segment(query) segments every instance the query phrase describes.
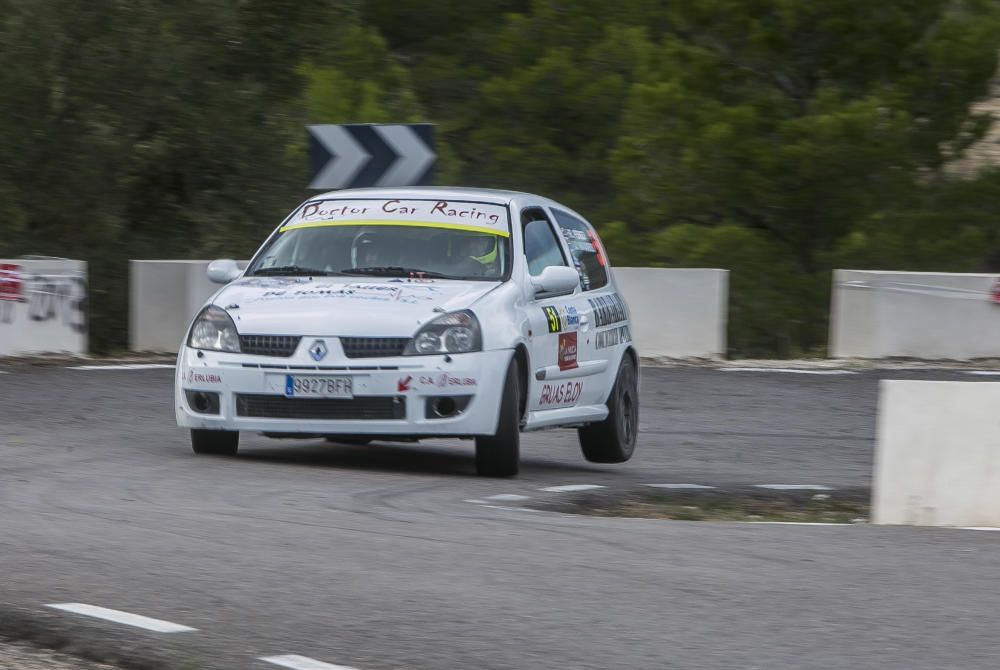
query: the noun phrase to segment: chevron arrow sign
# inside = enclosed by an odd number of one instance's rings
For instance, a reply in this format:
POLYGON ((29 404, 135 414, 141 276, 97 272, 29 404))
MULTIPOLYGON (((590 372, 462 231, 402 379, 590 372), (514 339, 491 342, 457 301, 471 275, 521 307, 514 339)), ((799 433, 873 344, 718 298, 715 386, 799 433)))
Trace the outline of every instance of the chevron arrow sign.
POLYGON ((436 158, 433 148, 433 124, 386 125, 368 124, 349 124, 345 125, 308 125, 311 171, 310 189, 341 189, 354 187, 428 185, 433 184, 433 170, 436 158))

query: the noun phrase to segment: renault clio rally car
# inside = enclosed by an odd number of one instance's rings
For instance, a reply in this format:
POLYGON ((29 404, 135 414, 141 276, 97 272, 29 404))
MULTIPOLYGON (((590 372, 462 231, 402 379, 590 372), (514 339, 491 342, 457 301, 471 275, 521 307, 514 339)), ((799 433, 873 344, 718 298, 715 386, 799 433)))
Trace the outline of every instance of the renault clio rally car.
POLYGON ((635 447, 638 425, 638 355, 632 343, 629 310, 618 291, 602 244, 592 226, 581 215, 549 199, 525 193, 478 189, 409 188, 344 190, 322 194, 303 202, 273 231, 243 271, 231 260, 213 261, 207 270, 212 281, 228 284, 212 296, 190 325, 176 365, 175 403, 178 426, 190 428, 192 448, 198 454, 235 455, 241 430, 277 437, 320 437, 347 443, 439 437, 474 438, 477 473, 489 476, 512 476, 519 470, 519 432, 554 427, 576 427, 584 456, 595 463, 627 462, 635 447))

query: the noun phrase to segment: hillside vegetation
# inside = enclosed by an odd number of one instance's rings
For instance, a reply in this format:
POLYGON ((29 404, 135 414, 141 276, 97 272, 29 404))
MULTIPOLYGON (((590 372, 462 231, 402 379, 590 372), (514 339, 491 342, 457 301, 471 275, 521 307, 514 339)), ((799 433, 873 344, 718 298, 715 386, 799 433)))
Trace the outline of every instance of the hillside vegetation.
POLYGON ((437 124, 438 183, 510 188, 543 193, 579 209, 599 226, 616 265, 715 266, 731 269, 730 353, 742 356, 785 356, 823 353, 832 268, 1000 272, 1000 175, 988 151, 965 157, 991 128, 988 104, 1000 46, 1000 10, 995 0, 704 0, 666 3, 659 0, 480 0, 176 0, 0 0, 0 257, 29 253, 83 258, 91 264, 92 346, 101 351, 126 342, 127 259, 246 257, 286 211, 307 195, 306 123, 427 122, 437 124))

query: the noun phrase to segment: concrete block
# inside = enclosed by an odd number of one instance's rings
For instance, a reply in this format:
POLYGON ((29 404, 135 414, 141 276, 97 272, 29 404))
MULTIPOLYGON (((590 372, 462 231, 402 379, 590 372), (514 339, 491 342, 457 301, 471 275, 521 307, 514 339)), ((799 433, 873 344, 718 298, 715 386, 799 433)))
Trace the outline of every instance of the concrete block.
POLYGON ((614 275, 620 291, 628 303, 633 323, 633 338, 641 355, 675 358, 720 358, 725 355, 728 308, 728 270, 716 269, 656 268, 614 268, 614 275))
POLYGON ((37 258, 20 258, 16 259, 0 259, 0 356, 20 356, 55 353, 85 354, 88 346, 88 287, 87 263, 76 260, 37 258))
POLYGON ((209 281, 206 272, 210 261, 132 260, 129 267, 129 347, 132 351, 155 352, 177 352, 188 325, 205 301, 221 287, 209 281))
POLYGON ((880 387, 872 510, 874 523, 928 526, 1000 527, 1000 382, 971 382, 894 380, 882 382, 880 387))
MULTIPOLYGON (((629 304, 633 321, 633 338, 641 355, 677 358, 719 358, 725 354, 728 299, 728 271, 715 269, 617 268, 614 273, 620 291, 629 304)), ((177 350, 188 324, 202 304, 220 287, 207 279, 206 271, 209 261, 136 260, 130 262, 130 350, 172 352, 177 350)))
POLYGON ((997 275, 934 273, 880 272, 835 270, 833 280, 830 333, 830 355, 835 358, 874 358, 907 357, 926 359, 966 360, 980 358, 1000 358, 1000 306, 991 301, 991 290, 997 280, 997 275))

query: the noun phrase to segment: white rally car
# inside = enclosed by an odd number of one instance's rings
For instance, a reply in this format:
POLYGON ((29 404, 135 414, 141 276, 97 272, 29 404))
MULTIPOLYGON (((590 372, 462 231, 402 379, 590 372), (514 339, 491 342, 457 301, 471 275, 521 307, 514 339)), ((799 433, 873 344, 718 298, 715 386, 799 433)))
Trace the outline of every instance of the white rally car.
POLYGON ((192 448, 198 453, 234 455, 241 430, 277 437, 320 436, 347 443, 439 437, 475 438, 476 470, 482 475, 511 476, 519 469, 519 432, 554 427, 576 427, 585 458, 600 463, 625 462, 633 454, 638 428, 638 356, 632 342, 628 307, 618 292, 602 244, 592 226, 582 216, 553 201, 530 194, 480 189, 409 188, 344 190, 316 196, 299 205, 268 238, 243 271, 231 260, 214 261, 207 270, 213 281, 229 284, 214 294, 193 321, 180 350, 176 370, 175 400, 177 424, 191 429, 192 448))

